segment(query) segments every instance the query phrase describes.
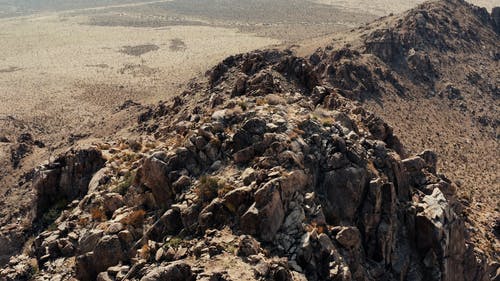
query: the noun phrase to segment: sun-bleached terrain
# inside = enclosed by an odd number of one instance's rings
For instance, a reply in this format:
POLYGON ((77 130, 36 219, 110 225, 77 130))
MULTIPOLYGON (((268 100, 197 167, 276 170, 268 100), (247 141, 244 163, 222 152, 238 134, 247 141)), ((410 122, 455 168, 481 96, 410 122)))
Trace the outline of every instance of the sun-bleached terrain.
POLYGON ((140 102, 153 102, 166 96, 194 75, 203 73, 209 66, 228 55, 278 43, 280 41, 241 33, 234 29, 200 26, 178 26, 158 28, 114 27, 83 25, 78 22, 79 18, 66 18, 63 22, 58 15, 32 16, 20 19, 5 19, 0 22, 3 28, 0 45, 3 51, 0 55, 0 112, 3 116, 10 115, 42 128, 48 122, 55 125, 46 133, 58 132, 63 129, 68 133, 74 130, 86 129, 77 126, 91 125, 86 122, 104 111, 109 111, 127 99, 133 99, 140 102), (120 86, 121 91, 108 91, 108 87, 120 86))

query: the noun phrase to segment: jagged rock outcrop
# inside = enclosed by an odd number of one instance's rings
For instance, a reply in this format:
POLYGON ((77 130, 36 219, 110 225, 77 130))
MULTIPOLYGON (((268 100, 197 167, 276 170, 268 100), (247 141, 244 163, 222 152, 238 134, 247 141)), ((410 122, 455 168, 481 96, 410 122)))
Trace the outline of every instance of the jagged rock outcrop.
MULTIPOLYGON (((496 172, 495 157, 489 158, 498 145, 498 127, 495 121, 498 117, 498 82, 500 73, 497 69, 499 36, 495 19, 498 9, 492 11, 491 16, 486 10, 460 0, 426 2, 402 15, 389 15, 363 27, 351 30, 349 36, 336 36, 331 44, 319 49, 310 56, 309 60, 323 83, 345 97, 363 102, 363 107, 369 109, 395 127, 407 150, 415 153, 424 147, 431 148, 443 157, 441 168, 461 184, 457 191, 468 207, 462 214, 467 215, 466 226, 477 233, 469 238, 471 242, 483 249, 492 261, 498 261, 500 241, 493 233, 493 228, 489 222, 499 216, 497 207, 499 200, 495 179, 496 172), (476 204, 485 208, 474 209, 476 204)), ((404 152, 398 151, 400 155, 408 156, 404 152)))
MULTIPOLYGON (((95 172, 103 166, 105 161, 102 157, 100 151, 94 148, 71 150, 57 158, 55 161, 47 165, 40 166, 33 174, 32 187, 36 194, 33 199, 30 219, 32 226, 28 227, 19 225, 20 223, 8 225, 0 230, 0 261, 3 265, 5 259, 8 261, 8 257, 21 250, 25 241, 30 233, 36 233, 40 227, 46 227, 54 221, 62 210, 73 200, 83 197, 87 192, 90 180, 95 172)), ((33 143, 32 137, 28 134, 25 134, 18 139, 24 143, 33 143)), ((57 246, 61 249, 65 248, 66 242, 57 246)))
MULTIPOLYGON (((74 208, 59 218, 57 231, 47 230, 39 236, 33 246, 42 275, 47 276, 56 272, 65 276, 75 275, 81 280, 117 280, 125 277, 131 280, 178 280, 195 279, 205 265, 191 262, 186 264, 168 263, 191 256, 225 257, 238 254, 242 262, 257 263, 255 277, 266 280, 293 280, 292 276, 314 280, 483 280, 483 264, 466 263, 462 257, 469 251, 463 222, 454 210, 453 185, 445 177, 436 174, 436 156, 431 150, 404 160, 394 149, 402 149, 389 126, 328 87, 311 87, 310 80, 316 75, 309 64, 286 52, 264 51, 231 58, 209 72, 210 83, 198 93, 183 95, 178 113, 154 119, 153 123, 176 127, 185 122, 191 123, 181 132, 182 140, 175 145, 157 149, 149 155, 137 154, 135 180, 118 190, 126 176, 117 177, 122 169, 109 162, 95 177, 116 177, 116 181, 93 180, 92 189, 74 208), (246 87, 235 96, 232 87, 244 73, 250 82, 266 74, 273 83, 250 83, 256 87, 246 87), (54 269, 52 265, 69 257, 75 257, 76 267, 63 270, 54 269), (222 234, 239 249, 233 253, 216 237, 222 234), (281 257, 282 262, 273 261, 273 257, 281 257)), ((82 170, 95 172, 101 165, 90 165, 82 170)), ((99 159, 99 153, 90 151, 86 158, 99 159)), ((8 270, 2 275, 12 279, 8 270)), ((119 155, 130 155, 128 149, 119 155)), ((169 130, 159 129, 158 135, 169 130)))
POLYGON ((62 201, 66 204, 75 199, 81 198, 87 193, 89 184, 94 173, 98 171, 104 165, 105 161, 102 157, 100 151, 95 148, 72 150, 61 156, 46 166, 41 166, 35 174, 33 181, 33 187, 36 193, 36 197, 35 202, 36 206, 35 211, 35 215, 38 219, 53 206, 62 201))

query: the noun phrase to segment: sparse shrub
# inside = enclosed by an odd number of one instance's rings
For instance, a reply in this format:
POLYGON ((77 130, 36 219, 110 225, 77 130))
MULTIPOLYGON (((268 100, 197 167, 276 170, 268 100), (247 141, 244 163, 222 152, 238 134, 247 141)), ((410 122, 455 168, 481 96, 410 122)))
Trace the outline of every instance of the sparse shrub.
POLYGON ((86 224, 87 226, 89 222, 89 218, 87 217, 82 217, 78 219, 77 224, 82 227, 86 226, 86 224))
POLYGON ((236 254, 238 247, 233 243, 222 243, 222 247, 225 252, 229 253, 236 254))
POLYGON ((53 231, 57 230, 57 224, 55 223, 53 223, 51 224, 47 227, 48 232, 49 231, 53 231))
POLYGON ((136 227, 136 228, 141 227, 144 221, 145 216, 146 212, 143 210, 136 210, 131 213, 126 217, 122 220, 122 223, 136 227))
POLYGON ((322 118, 321 121, 322 125, 328 127, 334 126, 333 125, 334 123, 334 119, 332 118, 322 118))
POLYGON ((139 256, 143 259, 149 260, 148 259, 150 258, 151 254, 151 249, 148 244, 144 244, 139 251, 139 256))
POLYGON ((148 143, 147 141, 144 147, 148 149, 152 149, 157 147, 158 145, 157 143, 152 141, 148 141, 148 143))
POLYGON ((294 128, 293 131, 299 135, 303 135, 306 133, 304 131, 299 129, 300 128, 294 128))
POLYGON ((178 249, 179 247, 183 245, 183 239, 179 237, 173 237, 168 240, 167 240, 163 246, 164 248, 168 248, 170 247, 174 249, 178 249))
POLYGON ((141 150, 143 146, 139 141, 135 140, 130 140, 129 142, 129 146, 132 151, 137 152, 141 150))
POLYGON ((242 110, 242 111, 246 111, 248 108, 248 107, 245 101, 240 101, 238 104, 242 110))
POLYGON ((40 222, 41 226, 44 227, 49 226, 51 229, 48 230, 54 230, 54 226, 52 226, 53 222, 59 217, 62 211, 66 207, 67 203, 67 201, 63 199, 62 199, 53 204, 51 208, 42 215, 40 222))
POLYGON ((124 176, 124 180, 117 185, 113 190, 113 191, 122 195, 122 196, 126 194, 133 182, 135 177, 136 173, 135 171, 128 171, 124 176))
POLYGON ((266 100, 263 98, 257 98, 256 101, 256 105, 261 106, 265 105, 266 104, 266 100))
POLYGON ((38 266, 35 259, 35 261, 31 261, 29 264, 29 267, 27 271, 26 272, 26 276, 27 280, 33 280, 36 275, 38 274, 39 270, 38 266))
POLYGON ((242 107, 235 107, 227 110, 226 115, 229 118, 234 118, 234 117, 242 115, 244 111, 242 107))
POLYGON ((319 234, 328 232, 325 225, 319 225, 314 222, 305 226, 306 231, 310 232, 314 230, 316 230, 319 234))
POLYGON ((56 209, 58 208, 52 208, 50 209, 42 215, 42 224, 45 225, 49 225, 53 223, 59 216, 60 212, 61 211, 56 209))
POLYGON ((124 162, 128 162, 137 160, 138 156, 136 153, 124 153, 124 154, 121 158, 124 162))
POLYGON ((284 104, 286 103, 285 99, 278 95, 274 94, 270 94, 266 96, 266 100, 267 104, 272 105, 284 104))
POLYGON ((30 236, 24 244, 22 251, 22 254, 29 256, 33 253, 34 248, 32 247, 35 241, 35 237, 34 236, 30 236))
POLYGON ((111 145, 107 143, 100 143, 99 145, 98 143, 98 148, 101 150, 109 150, 111 147, 111 145))
POLYGON ((228 184, 224 182, 219 182, 218 195, 219 197, 223 197, 226 194, 234 189, 233 186, 228 184))
POLYGON ((299 135, 304 135, 302 134, 306 133, 298 128, 294 128, 293 130, 289 131, 287 135, 288 135, 288 136, 291 140, 295 139, 299 137, 299 135))
POLYGON ((224 184, 218 182, 220 181, 216 178, 207 176, 202 176, 200 179, 200 183, 196 189, 196 193, 201 201, 201 202, 206 203, 212 201, 215 197, 219 196, 219 192, 221 189, 225 189, 224 184))

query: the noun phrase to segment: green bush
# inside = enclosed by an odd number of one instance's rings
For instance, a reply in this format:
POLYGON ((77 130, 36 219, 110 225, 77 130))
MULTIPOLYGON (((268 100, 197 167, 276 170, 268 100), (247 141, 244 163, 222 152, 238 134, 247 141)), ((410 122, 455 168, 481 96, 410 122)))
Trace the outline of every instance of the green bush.
POLYGON ((218 196, 219 184, 218 180, 216 178, 207 176, 201 176, 199 185, 196 190, 198 197, 201 202, 208 202, 218 196))
POLYGON ((124 180, 119 183, 118 184, 113 190, 113 191, 122 195, 123 196, 126 194, 133 182, 135 177, 135 171, 130 171, 124 176, 124 180))

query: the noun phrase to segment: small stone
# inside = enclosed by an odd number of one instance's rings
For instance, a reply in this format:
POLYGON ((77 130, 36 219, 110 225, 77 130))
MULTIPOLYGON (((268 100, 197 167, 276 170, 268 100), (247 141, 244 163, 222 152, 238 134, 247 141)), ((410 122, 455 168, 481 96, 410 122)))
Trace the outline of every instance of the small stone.
POLYGON ((156 253, 155 256, 155 260, 158 262, 162 261, 162 260, 164 257, 166 252, 163 247, 160 247, 156 253))
POLYGON ((256 118, 254 118, 247 121, 243 124, 243 129, 252 134, 258 134, 260 135, 265 133, 266 131, 266 123, 264 120, 256 118))
POLYGON ((195 277, 192 272, 190 266, 184 263, 176 263, 167 266, 163 266, 157 267, 148 272, 145 276, 140 279, 142 281, 156 281, 160 280, 177 281, 194 281, 195 277))

